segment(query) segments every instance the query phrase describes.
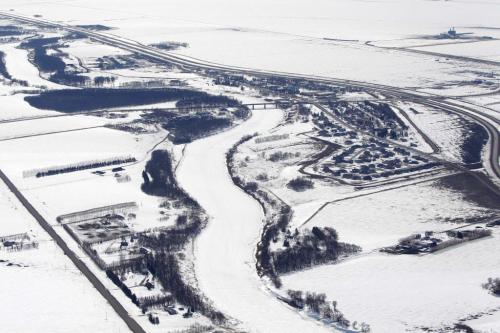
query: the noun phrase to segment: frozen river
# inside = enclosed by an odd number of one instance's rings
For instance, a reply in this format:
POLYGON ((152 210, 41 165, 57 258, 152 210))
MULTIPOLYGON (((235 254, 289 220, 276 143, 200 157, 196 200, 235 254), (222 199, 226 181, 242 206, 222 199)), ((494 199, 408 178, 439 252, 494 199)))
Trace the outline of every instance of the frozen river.
POLYGON ((200 288, 214 303, 217 308, 226 314, 242 322, 242 328, 254 332, 281 332, 294 333, 331 331, 310 320, 306 320, 293 310, 276 299, 266 291, 256 273, 254 252, 261 233, 263 214, 258 203, 234 185, 229 176, 225 163, 225 152, 244 135, 271 129, 282 119, 282 113, 277 110, 255 110, 253 116, 243 124, 223 133, 193 142, 187 146, 184 158, 177 171, 178 180, 185 190, 205 208, 212 219, 197 239, 195 249, 195 268, 200 288))

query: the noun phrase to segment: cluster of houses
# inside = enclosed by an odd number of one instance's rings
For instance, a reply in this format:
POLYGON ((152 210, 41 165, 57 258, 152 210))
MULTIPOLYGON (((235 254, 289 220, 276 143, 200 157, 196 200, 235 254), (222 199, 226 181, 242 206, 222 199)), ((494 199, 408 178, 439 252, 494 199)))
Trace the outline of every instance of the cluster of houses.
POLYGON ((477 226, 473 229, 449 230, 445 232, 435 233, 431 231, 427 231, 423 233, 417 233, 399 240, 398 244, 393 246, 382 248, 381 251, 392 254, 415 254, 435 252, 442 249, 458 244, 480 238, 491 236, 492 233, 490 229, 484 228, 481 226, 477 226))
POLYGON ((36 248, 38 248, 38 242, 31 233, 24 232, 26 233, 21 233, 8 235, 0 236, 0 248, 9 251, 18 251, 36 248))
POLYGON ((397 245, 381 249, 382 253, 383 252, 394 254, 417 254, 427 252, 431 252, 431 249, 435 247, 442 242, 442 239, 436 237, 432 231, 427 231, 422 234, 418 233, 401 239, 397 245))
MULTIPOLYGON (((312 119, 319 129, 318 134, 323 137, 332 138, 340 143, 344 148, 340 149, 337 154, 332 157, 331 161, 324 161, 321 170, 323 172, 348 182, 351 181, 370 181, 376 178, 389 177, 432 168, 439 165, 439 163, 430 161, 426 158, 412 153, 407 149, 398 146, 390 145, 389 143, 373 137, 361 140, 359 134, 339 124, 332 122, 324 116, 318 115, 312 119)), ((403 132, 396 132, 407 136, 405 125, 399 120, 395 114, 388 111, 391 108, 383 106, 377 111, 386 110, 387 114, 378 118, 380 123, 383 121, 393 127, 397 126, 403 132)), ((340 112, 337 104, 336 112, 340 112)))
POLYGON ((398 147, 391 147, 386 143, 372 138, 368 142, 356 144, 354 144, 343 150, 338 154, 332 157, 333 163, 326 163, 323 170, 330 173, 335 177, 350 180, 361 180, 368 181, 382 177, 387 177, 420 170, 437 166, 437 163, 429 162, 426 158, 416 155, 412 155, 408 150, 398 147))
POLYGON ((347 91, 358 91, 354 88, 339 87, 321 83, 308 81, 308 80, 266 76, 264 77, 258 77, 213 71, 212 73, 207 73, 212 75, 214 84, 236 87, 250 86, 259 89, 262 95, 275 95, 287 97, 301 95, 305 97, 326 98, 334 97, 347 91))
POLYGON ((376 103, 368 101, 352 103, 354 102, 338 101, 330 103, 337 116, 359 129, 370 133, 380 138, 388 138, 394 140, 406 141, 408 134, 408 126, 402 122, 389 105, 385 103, 376 103))

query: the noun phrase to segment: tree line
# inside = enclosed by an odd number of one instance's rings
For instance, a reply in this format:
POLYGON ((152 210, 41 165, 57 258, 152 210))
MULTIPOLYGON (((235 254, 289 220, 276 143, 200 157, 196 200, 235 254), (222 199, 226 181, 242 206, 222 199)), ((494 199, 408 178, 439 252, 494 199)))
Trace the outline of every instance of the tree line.
POLYGON ((197 98, 203 100, 212 96, 206 93, 194 90, 173 88, 86 88, 82 89, 64 89, 44 91, 37 95, 28 96, 24 99, 32 106, 41 109, 48 109, 67 113, 130 106, 144 105, 193 98, 197 98))
POLYGON ((334 262, 342 255, 350 255, 361 251, 360 247, 356 245, 339 242, 337 232, 332 228, 327 227, 321 228, 317 227, 313 227, 312 231, 307 229, 303 230, 292 235, 285 241, 284 248, 273 253, 273 261, 275 269, 278 273, 286 273, 296 271, 316 265, 334 262))
POLYGON ((84 170, 104 167, 114 165, 120 164, 131 163, 136 161, 135 157, 129 157, 125 158, 120 158, 101 161, 97 161, 85 162, 71 165, 62 167, 56 167, 43 169, 39 171, 35 170, 35 177, 39 178, 42 177, 55 175, 59 174, 75 172, 84 170))
POLYGON ((165 289, 169 290, 177 301, 189 307, 191 311, 197 311, 217 323, 223 323, 227 318, 220 312, 214 309, 198 292, 195 288, 184 282, 180 273, 180 268, 174 254, 163 251, 158 251, 153 254, 148 255, 146 258, 146 265, 148 269, 153 275, 157 277, 160 282, 165 289))

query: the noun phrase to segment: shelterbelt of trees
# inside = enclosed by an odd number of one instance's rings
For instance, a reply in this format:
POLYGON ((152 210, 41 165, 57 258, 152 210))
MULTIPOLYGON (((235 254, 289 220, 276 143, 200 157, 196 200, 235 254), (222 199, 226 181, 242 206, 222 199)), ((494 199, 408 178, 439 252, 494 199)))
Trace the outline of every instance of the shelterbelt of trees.
POLYGON ((106 88, 85 88, 83 89, 65 89, 44 91, 39 94, 25 97, 25 100, 32 106, 38 108, 70 113, 75 112, 89 111, 109 108, 144 105, 173 101, 186 101, 186 103, 180 103, 179 107, 186 106, 193 107, 199 105, 209 104, 215 101, 222 104, 233 105, 239 104, 235 100, 222 96, 216 96, 203 92, 189 89, 167 88, 138 88, 134 89, 106 88))

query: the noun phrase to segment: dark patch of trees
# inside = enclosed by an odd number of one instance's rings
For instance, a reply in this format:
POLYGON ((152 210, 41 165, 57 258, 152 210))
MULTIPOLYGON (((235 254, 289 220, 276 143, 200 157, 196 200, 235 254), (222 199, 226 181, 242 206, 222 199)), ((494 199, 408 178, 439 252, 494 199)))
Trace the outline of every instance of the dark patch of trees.
POLYGON ((34 49, 50 45, 58 44, 61 38, 62 37, 49 37, 47 38, 31 38, 25 41, 20 44, 20 47, 26 49, 34 49))
POLYGON ((171 158, 169 152, 165 150, 156 150, 152 152, 151 159, 146 163, 145 170, 143 173, 144 182, 141 187, 142 191, 150 195, 166 197, 173 199, 187 197, 178 185, 174 175, 171 158))
POLYGON ((470 326, 460 323, 456 323, 454 327, 455 330, 453 331, 458 332, 471 333, 475 333, 475 332, 470 326))
POLYGON ((38 47, 33 50, 33 61, 40 71, 49 73, 52 72, 64 72, 66 65, 64 61, 59 57, 52 55, 47 54, 48 47, 38 47))
MULTIPOLYGON (((170 138, 174 144, 180 144, 192 142, 192 141, 229 127, 233 124, 232 118, 227 116, 215 116, 211 113, 202 111, 201 112, 184 115, 180 115, 172 112, 161 110, 154 110, 154 111, 146 114, 141 117, 149 123, 162 123, 162 127, 169 131, 170 138)), ((239 113, 236 111, 232 114, 238 117, 247 117, 249 111, 245 108, 238 108, 238 110, 244 110, 239 113)))
POLYGON ((298 177, 291 180, 287 183, 287 187, 292 189, 295 191, 300 192, 304 191, 308 189, 313 189, 314 185, 312 181, 304 177, 298 177))
POLYGON ((12 36, 16 36, 24 34, 24 30, 21 28, 17 26, 11 25, 3 25, 5 26, 0 26, 0 37, 12 36))
POLYGON ((295 157, 293 156, 297 156, 293 153, 289 152, 276 151, 276 152, 271 153, 267 159, 273 162, 276 162, 289 159, 295 157))
POLYGON ((166 123, 166 122, 171 120, 178 116, 178 114, 173 112, 163 110, 159 109, 155 109, 152 111, 141 115, 141 118, 147 123, 151 124, 162 123, 166 123))
POLYGON ((303 292, 299 290, 288 290, 287 293, 289 298, 285 300, 289 305, 298 309, 304 309, 305 303, 303 297, 303 292))
POLYGON ((133 293, 131 291, 120 279, 114 272, 108 269, 106 272, 107 277, 118 287, 119 287, 124 293, 135 305, 140 306, 140 304, 138 300, 136 295, 133 293))
POLYGON ((500 278, 488 278, 488 281, 484 284, 481 286, 485 289, 489 291, 493 294, 497 296, 500 296, 500 278))
MULTIPOLYGON (((278 234, 280 230, 285 230, 289 222, 291 215, 291 211, 289 206, 283 205, 275 221, 269 221, 264 227, 260 241, 257 246, 256 256, 257 264, 257 271, 260 276, 268 276, 277 288, 281 287, 281 282, 274 268, 270 249, 270 245, 272 241, 278 234)), ((234 184, 258 201, 262 207, 265 213, 267 213, 267 207, 262 198, 267 197, 267 194, 259 189, 257 183, 253 182, 246 182, 235 174, 237 173, 233 168, 233 158, 239 146, 257 136, 257 134, 249 135, 243 137, 230 148, 226 154, 226 163, 230 175, 234 184)))
POLYGON ((144 246, 150 248, 160 249, 171 252, 182 250, 183 247, 189 239, 193 238, 199 234, 205 223, 205 221, 194 213, 193 215, 189 216, 185 224, 181 226, 176 226, 176 228, 167 229, 155 234, 142 234, 138 235, 139 242, 144 246))
POLYGON ((221 323, 226 320, 225 316, 220 312, 216 310, 204 300, 202 296, 199 295, 196 289, 184 282, 180 273, 180 267, 174 255, 166 252, 161 251, 147 256, 146 260, 146 264, 149 271, 158 278, 163 287, 167 290, 169 290, 177 301, 189 307, 191 311, 197 311, 214 321, 214 322, 221 323))
POLYGON ((280 288, 282 284, 279 278, 274 259, 274 255, 270 249, 271 243, 277 238, 280 233, 285 231, 291 219, 292 215, 291 208, 287 205, 282 205, 279 211, 276 220, 269 223, 265 226, 261 236, 261 240, 258 245, 256 257, 258 264, 258 269, 263 274, 267 276, 272 280, 276 287, 280 288))
POLYGON ((88 25, 77 25, 77 27, 89 30, 98 31, 105 31, 112 30, 112 28, 110 27, 99 24, 95 24, 91 25, 90 24, 88 25))
POLYGON ((147 163, 143 175, 144 182, 141 188, 146 194, 164 197, 178 201, 182 206, 190 209, 192 213, 179 219, 185 222, 177 224, 176 228, 162 230, 160 233, 151 235, 143 234, 138 236, 141 243, 145 246, 153 248, 161 248, 165 250, 172 251, 181 250, 183 245, 192 237, 196 236, 201 230, 205 222, 197 212, 201 209, 200 205, 180 188, 175 178, 170 155, 166 150, 157 150, 152 153, 151 159, 147 163))
POLYGON ((237 110, 233 112, 233 114, 236 118, 241 119, 246 119, 250 115, 250 111, 248 107, 244 106, 239 106, 237 110))
POLYGON ((285 232, 291 218, 291 210, 289 206, 281 202, 277 202, 270 198, 267 193, 259 189, 258 184, 254 182, 246 182, 241 178, 237 176, 234 169, 233 160, 234 155, 240 145, 254 138, 258 134, 248 135, 243 137, 230 148, 226 155, 226 163, 230 175, 235 185, 236 185, 259 202, 267 216, 269 209, 274 209, 278 212, 266 222, 262 234, 261 239, 257 246, 256 257, 257 265, 257 271, 260 276, 266 276, 270 278, 273 283, 277 288, 281 288, 281 282, 272 262, 272 256, 270 248, 271 242, 277 237, 280 232, 285 232))
POLYGON ((63 71, 60 71, 56 72, 49 77, 50 81, 58 83, 63 85, 82 86, 88 84, 90 80, 87 76, 76 74, 71 73, 67 73, 63 71))
POLYGON ((150 112, 146 113, 141 116, 142 118, 147 120, 151 123, 166 122, 171 120, 179 116, 179 112, 169 111, 165 110, 167 109, 154 109, 150 112))
POLYGON ((231 120, 227 118, 220 118, 212 116, 210 113, 203 113, 201 114, 177 117, 162 125, 163 127, 169 131, 174 144, 179 144, 188 143, 196 139, 228 127, 232 124, 231 120))
POLYGON ((35 176, 38 178, 41 177, 50 176, 60 174, 80 171, 89 169, 98 168, 114 165, 127 163, 131 163, 136 161, 136 159, 132 157, 126 158, 111 160, 103 161, 96 161, 88 163, 84 163, 76 165, 72 165, 67 167, 56 168, 48 169, 44 171, 37 172, 35 176))
POLYGON ((466 134, 465 140, 462 143, 461 147, 463 154, 463 162, 466 164, 470 164, 477 163, 481 162, 481 152, 488 139, 488 134, 486 130, 480 125, 476 123, 468 122, 464 129, 466 134))
POLYGON ((214 322, 221 323, 227 320, 223 314, 212 307, 208 300, 203 297, 196 288, 188 284, 183 280, 176 251, 181 253, 187 242, 198 234, 206 223, 206 219, 202 214, 201 208, 198 203, 187 195, 178 185, 175 178, 170 157, 167 151, 157 150, 152 153, 151 159, 146 165, 146 169, 143 175, 144 180, 143 189, 146 193, 168 197, 176 200, 173 204, 179 204, 189 209, 189 214, 179 216, 175 227, 164 229, 156 233, 144 233, 137 235, 137 241, 143 247, 155 249, 144 258, 144 265, 158 280, 166 290, 170 291, 174 299, 178 302, 188 307, 188 311, 184 316, 191 316, 193 311, 197 311, 209 318, 214 322))
POLYGON ((5 59, 5 53, 2 51, 0 51, 0 75, 9 80, 13 79, 12 78, 7 69, 5 59))
POLYGON ((99 76, 96 77, 95 76, 93 81, 95 86, 101 87, 105 84, 114 83, 115 79, 115 77, 99 76))
MULTIPOLYGON (((20 45, 22 48, 31 50, 32 61, 37 68, 42 72, 51 74, 49 79, 54 82, 66 85, 83 85, 89 82, 89 78, 84 76, 73 73, 66 73, 66 64, 60 57, 64 54, 60 51, 58 51, 54 54, 48 54, 48 50, 57 46, 61 47, 60 43, 61 39, 60 37, 52 37, 50 38, 35 38, 27 40, 20 45)), ((84 35, 77 33, 72 33, 66 36, 66 38, 71 39, 76 39, 85 37, 84 35)))
POLYGON ((278 273, 286 273, 310 267, 315 265, 333 262, 339 258, 339 256, 346 254, 351 254, 359 252, 362 249, 356 245, 338 242, 337 232, 332 228, 327 227, 323 228, 314 227, 312 231, 305 230, 300 234, 292 235, 287 247, 273 253, 273 261, 275 269, 278 273))
POLYGON ((154 315, 151 313, 149 313, 148 316, 148 320, 154 325, 158 325, 160 321, 159 322, 159 317, 155 315, 154 315))
MULTIPOLYGON (((337 309, 337 301, 328 302, 324 293, 312 293, 308 292, 304 295, 302 291, 298 290, 288 290, 287 293, 289 298, 284 300, 290 305, 299 309, 306 309, 322 320, 326 320, 335 322, 338 325, 343 328, 347 328, 351 325, 350 321, 346 319, 342 312, 337 309)), ((361 327, 361 332, 370 332, 370 326, 362 322, 361 327)))
POLYGON ((210 95, 205 93, 197 96, 190 96, 182 97, 175 105, 180 108, 203 107, 219 106, 236 107, 240 106, 241 104, 240 102, 232 98, 226 96, 220 95, 210 95))
POLYGON ((189 46, 189 43, 170 41, 164 41, 166 42, 162 42, 149 45, 151 46, 162 50, 170 51, 175 50, 181 48, 185 48, 189 46))
POLYGON ((264 182, 268 181, 269 179, 268 175, 265 173, 261 173, 256 176, 257 181, 258 180, 264 182))
POLYGON ((130 106, 151 104, 172 101, 193 96, 207 95, 205 93, 192 90, 167 88, 133 89, 101 88, 87 88, 83 89, 65 89, 44 91, 38 95, 25 97, 25 100, 32 106, 41 109, 46 109, 69 113, 94 110, 108 108, 130 106))

